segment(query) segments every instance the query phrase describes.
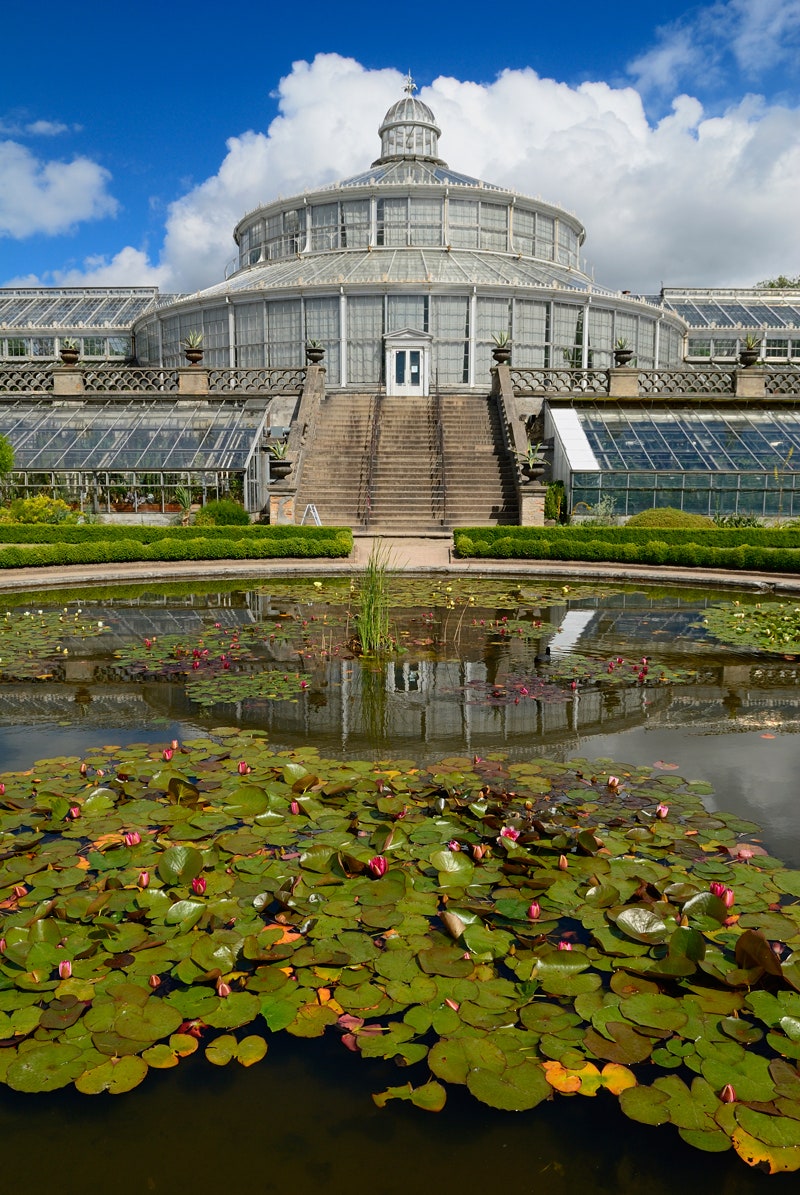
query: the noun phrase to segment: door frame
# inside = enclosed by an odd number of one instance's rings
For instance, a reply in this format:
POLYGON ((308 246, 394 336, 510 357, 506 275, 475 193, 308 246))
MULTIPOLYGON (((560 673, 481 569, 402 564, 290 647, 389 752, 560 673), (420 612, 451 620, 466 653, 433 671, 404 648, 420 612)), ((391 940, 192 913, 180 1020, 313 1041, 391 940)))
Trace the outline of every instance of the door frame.
POLYGON ((411 328, 406 328, 387 334, 384 339, 386 392, 389 395, 416 396, 428 396, 430 392, 432 334, 411 328), (395 365, 395 354, 399 351, 415 351, 420 351, 420 384, 412 387, 408 382, 400 384, 396 382, 395 365))

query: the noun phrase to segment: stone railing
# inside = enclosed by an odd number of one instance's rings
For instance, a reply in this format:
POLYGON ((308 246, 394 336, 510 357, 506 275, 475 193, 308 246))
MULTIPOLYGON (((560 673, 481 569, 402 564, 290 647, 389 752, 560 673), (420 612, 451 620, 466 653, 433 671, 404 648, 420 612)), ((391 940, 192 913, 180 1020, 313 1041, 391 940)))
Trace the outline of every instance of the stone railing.
POLYGON ((647 370, 629 366, 600 370, 587 370, 528 368, 510 366, 510 385, 516 397, 533 396, 595 397, 617 399, 656 398, 711 398, 718 396, 729 399, 794 398, 800 401, 800 368, 683 368, 675 367, 647 370))
POLYGON ((51 365, 40 365, 33 363, 19 364, 0 366, 0 394, 50 394, 53 390, 53 370, 51 365))
POLYGON ((299 395, 303 390, 306 374, 306 367, 278 367, 274 368, 208 368, 208 391, 215 394, 234 391, 238 393, 287 394, 299 395))
POLYGON ((179 375, 177 369, 129 367, 121 367, 81 368, 79 372, 84 393, 150 393, 177 392, 179 388, 179 375))

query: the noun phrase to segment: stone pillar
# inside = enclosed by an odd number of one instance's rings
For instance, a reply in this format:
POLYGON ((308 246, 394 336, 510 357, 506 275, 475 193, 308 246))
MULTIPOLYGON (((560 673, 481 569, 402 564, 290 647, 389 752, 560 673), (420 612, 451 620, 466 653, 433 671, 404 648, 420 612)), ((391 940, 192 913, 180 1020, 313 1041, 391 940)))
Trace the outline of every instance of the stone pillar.
POLYGON ((520 526, 544 527, 544 513, 545 499, 547 487, 540 482, 533 482, 519 486, 520 526))
POLYGON ((295 511, 296 491, 279 491, 272 489, 269 494, 269 524, 278 525, 293 524, 295 520, 295 511))
POLYGON ((638 367, 630 366, 619 366, 609 369, 609 389, 608 393, 610 398, 617 398, 630 399, 639 397, 638 367))
POLYGON ((200 366, 178 367, 178 394, 182 396, 205 396, 209 394, 208 370, 200 366))
POLYGON ((83 395, 84 391, 82 371, 78 367, 72 366, 56 366, 53 370, 53 395, 58 396, 76 396, 83 395))
POLYGON ((736 368, 734 375, 734 393, 736 397, 749 398, 764 398, 766 394, 765 383, 765 374, 762 368, 736 368))

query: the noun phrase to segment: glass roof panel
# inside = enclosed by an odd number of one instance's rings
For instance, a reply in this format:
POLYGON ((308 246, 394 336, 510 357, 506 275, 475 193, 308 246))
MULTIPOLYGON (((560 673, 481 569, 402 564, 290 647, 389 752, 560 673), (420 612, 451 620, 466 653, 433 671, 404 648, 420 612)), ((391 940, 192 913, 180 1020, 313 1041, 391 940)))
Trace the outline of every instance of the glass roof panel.
POLYGON ((169 403, 114 402, 59 405, 18 402, 0 404, 0 432, 7 436, 15 451, 15 471, 141 471, 154 472, 186 470, 223 471, 243 471, 259 440, 266 418, 266 407, 225 403, 184 405, 169 403))
POLYGON ((714 472, 737 470, 790 473, 800 472, 800 412, 783 411, 695 410, 688 409, 666 412, 619 408, 587 408, 577 409, 581 425, 602 468, 630 471, 645 469, 714 472))

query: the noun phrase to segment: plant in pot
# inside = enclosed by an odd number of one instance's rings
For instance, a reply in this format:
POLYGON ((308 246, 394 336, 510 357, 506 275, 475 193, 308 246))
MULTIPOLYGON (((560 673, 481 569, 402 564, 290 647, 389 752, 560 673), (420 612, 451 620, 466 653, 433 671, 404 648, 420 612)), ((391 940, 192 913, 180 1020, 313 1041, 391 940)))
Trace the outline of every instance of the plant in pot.
POLYGON ((187 334, 181 342, 185 357, 193 365, 197 365, 203 358, 204 352, 203 347, 203 333, 197 330, 193 330, 187 334))
POLYGON ((542 444, 538 440, 536 443, 528 442, 526 450, 516 454, 520 461, 522 471, 529 481, 541 477, 546 467, 546 461, 542 453, 542 444))
POLYGON ((759 358, 761 342, 760 336, 753 334, 747 334, 743 340, 739 355, 739 360, 741 365, 746 368, 755 365, 759 358))
POLYGON ((60 347, 60 357, 64 365, 72 366, 76 364, 79 358, 79 345, 77 340, 73 338, 66 338, 61 340, 60 347))
POLYGON ((312 339, 307 341, 305 347, 305 353, 307 362, 311 364, 319 364, 323 360, 325 352, 325 347, 321 341, 312 339))
POLYGON ((616 367, 625 366, 630 362, 633 356, 633 350, 629 346, 626 338, 619 338, 615 343, 613 351, 614 363, 616 367))
POLYGON ((511 339, 510 335, 506 330, 492 334, 492 338, 495 346, 492 351, 492 356, 497 364, 509 364, 511 356, 511 339))
POLYGON ((285 440, 280 440, 272 443, 268 446, 270 457, 270 475, 272 479, 279 480, 288 475, 292 467, 292 461, 287 457, 288 442, 285 440))

